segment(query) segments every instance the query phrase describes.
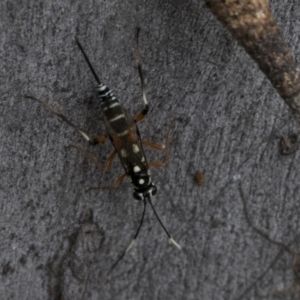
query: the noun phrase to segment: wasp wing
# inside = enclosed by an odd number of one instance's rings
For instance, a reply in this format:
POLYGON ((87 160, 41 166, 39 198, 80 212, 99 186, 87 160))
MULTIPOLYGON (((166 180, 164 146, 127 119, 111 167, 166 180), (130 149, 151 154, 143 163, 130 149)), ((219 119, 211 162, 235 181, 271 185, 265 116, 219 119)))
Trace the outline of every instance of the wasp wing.
POLYGON ((115 122, 112 123, 105 119, 105 123, 107 132, 109 137, 117 152, 125 171, 127 175, 131 176, 134 172, 134 168, 137 166, 139 171, 140 170, 147 172, 148 166, 142 145, 140 135, 137 127, 133 119, 127 111, 123 107, 123 114, 125 116, 121 118, 115 122))

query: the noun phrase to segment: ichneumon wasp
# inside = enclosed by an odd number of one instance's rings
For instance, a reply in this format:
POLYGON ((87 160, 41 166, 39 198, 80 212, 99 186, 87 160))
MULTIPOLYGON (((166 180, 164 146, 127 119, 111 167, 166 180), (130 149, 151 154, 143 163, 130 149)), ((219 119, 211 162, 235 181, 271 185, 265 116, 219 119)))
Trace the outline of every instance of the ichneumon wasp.
MULTIPOLYGON (((151 198, 157 193, 157 189, 151 178, 149 167, 164 167, 167 163, 169 159, 169 154, 167 151, 163 163, 159 162, 147 162, 143 147, 145 145, 164 152, 166 148, 151 142, 141 140, 139 131, 136 124, 145 118, 149 110, 141 64, 141 58, 138 40, 140 30, 138 27, 136 35, 137 59, 137 66, 142 88, 142 97, 144 104, 144 108, 134 119, 121 104, 110 89, 100 81, 88 57, 79 41, 75 38, 77 45, 81 51, 88 66, 98 84, 97 90, 100 97, 100 104, 103 114, 107 134, 91 138, 86 133, 67 119, 64 115, 36 97, 27 95, 24 97, 32 99, 38 102, 51 112, 56 115, 82 135, 84 139, 88 141, 90 145, 95 145, 103 143, 109 137, 115 149, 108 158, 104 166, 104 171, 108 170, 117 153, 125 172, 116 181, 113 188, 118 187, 126 176, 130 178, 134 190, 133 195, 136 200, 143 200, 144 206, 141 220, 133 239, 118 261, 114 265, 115 266, 120 260, 132 247, 136 240, 143 222, 148 201, 157 219, 167 235, 169 243, 174 244, 179 250, 181 247, 171 236, 160 219, 152 203, 151 198)), ((87 155, 89 154, 79 146, 71 145, 87 155)), ((170 127, 165 137, 166 143, 168 143, 169 133, 170 127)))

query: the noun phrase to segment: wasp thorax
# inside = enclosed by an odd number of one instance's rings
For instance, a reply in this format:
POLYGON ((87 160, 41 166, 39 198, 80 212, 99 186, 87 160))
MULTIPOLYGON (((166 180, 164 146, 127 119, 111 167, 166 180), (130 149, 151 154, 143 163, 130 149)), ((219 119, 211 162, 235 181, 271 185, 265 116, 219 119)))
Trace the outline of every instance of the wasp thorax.
POLYGON ((140 200, 147 199, 157 194, 157 189, 155 185, 151 183, 150 184, 150 185, 144 189, 135 189, 133 195, 136 200, 140 200))

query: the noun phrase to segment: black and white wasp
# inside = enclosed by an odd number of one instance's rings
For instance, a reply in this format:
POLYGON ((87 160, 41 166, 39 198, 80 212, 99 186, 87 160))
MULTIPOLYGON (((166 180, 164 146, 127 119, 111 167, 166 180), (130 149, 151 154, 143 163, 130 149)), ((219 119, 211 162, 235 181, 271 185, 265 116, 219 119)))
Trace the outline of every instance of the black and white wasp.
MULTIPOLYGON (((115 149, 107 160, 104 166, 104 171, 108 170, 117 153, 125 172, 125 173, 118 178, 113 187, 114 188, 118 187, 125 177, 130 177, 134 190, 133 195, 136 200, 143 200, 144 208, 141 220, 133 239, 124 253, 124 255, 131 249, 134 244, 140 230, 145 214, 147 201, 149 203, 156 217, 166 233, 170 243, 181 249, 181 247, 171 236, 161 221, 156 212, 150 198, 157 193, 157 189, 151 178, 149 166, 159 167, 163 167, 167 164, 170 154, 166 154, 164 162, 147 162, 143 147, 145 145, 164 152, 166 148, 151 142, 141 140, 139 131, 136 124, 142 120, 147 114, 149 110, 146 93, 141 64, 141 58, 138 40, 139 34, 139 28, 136 34, 137 58, 137 65, 142 87, 142 96, 144 104, 144 109, 138 114, 136 118, 132 118, 125 108, 121 104, 111 90, 101 82, 94 69, 89 59, 79 41, 74 38, 98 84, 97 90, 100 97, 100 104, 103 114, 107 134, 95 138, 91 138, 83 131, 71 122, 60 112, 55 110, 44 102, 32 96, 24 96, 39 102, 47 109, 59 117, 79 133, 92 145, 96 145, 103 142, 109 137, 115 149)), ((82 152, 86 154, 88 153, 78 146, 73 145, 82 152)), ((169 129, 165 137, 167 145, 169 136, 169 129)))

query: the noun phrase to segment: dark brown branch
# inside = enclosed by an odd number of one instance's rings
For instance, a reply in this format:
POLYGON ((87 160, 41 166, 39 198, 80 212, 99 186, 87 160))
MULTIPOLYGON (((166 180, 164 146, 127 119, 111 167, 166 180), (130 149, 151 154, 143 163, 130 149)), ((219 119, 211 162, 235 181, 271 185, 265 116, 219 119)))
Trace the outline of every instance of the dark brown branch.
POLYGON ((300 125, 300 74, 290 50, 285 41, 271 11, 268 0, 204 0, 213 13, 233 35, 249 54, 258 64, 260 68, 266 75, 280 95, 290 107, 300 125))

